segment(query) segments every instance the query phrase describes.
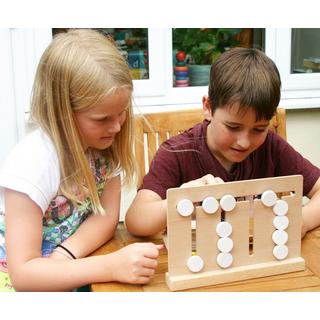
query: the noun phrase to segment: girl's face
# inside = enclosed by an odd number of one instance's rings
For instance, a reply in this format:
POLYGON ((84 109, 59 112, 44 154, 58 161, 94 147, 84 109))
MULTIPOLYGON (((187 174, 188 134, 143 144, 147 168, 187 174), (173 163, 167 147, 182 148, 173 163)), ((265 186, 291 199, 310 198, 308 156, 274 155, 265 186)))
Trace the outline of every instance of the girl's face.
POLYGON ((103 150, 111 146, 117 134, 120 130, 126 119, 126 115, 129 105, 131 97, 131 91, 123 89, 121 90, 117 90, 114 94, 106 96, 96 105, 84 111, 79 112, 75 112, 75 117, 81 136, 83 146, 85 150, 89 147, 94 149, 103 150))
POLYGON ((206 110, 205 103, 204 101, 204 106, 206 118, 211 121, 207 129, 207 143, 209 148, 212 153, 224 167, 229 171, 234 163, 242 162, 245 159, 254 151, 264 143, 268 132, 269 120, 262 120, 256 121, 256 115, 254 110, 250 108, 243 114, 238 112, 239 106, 235 105, 230 108, 218 108, 212 116, 210 108, 206 110))

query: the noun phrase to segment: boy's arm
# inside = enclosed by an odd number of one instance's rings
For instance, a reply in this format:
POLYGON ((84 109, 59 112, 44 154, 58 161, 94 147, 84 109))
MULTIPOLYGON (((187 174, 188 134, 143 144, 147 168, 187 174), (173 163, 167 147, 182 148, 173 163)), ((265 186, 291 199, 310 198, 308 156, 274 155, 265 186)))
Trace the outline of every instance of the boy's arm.
MULTIPOLYGON (((146 189, 141 189, 137 194, 126 215, 126 224, 128 231, 137 236, 150 236, 162 231, 166 228, 167 201, 162 199, 156 192, 146 189)), ((183 184, 179 187, 203 186, 203 185, 223 183, 223 180, 210 174, 208 174, 198 179, 193 180, 183 184)))
POLYGON ((125 220, 126 226, 129 232, 137 236, 150 236, 162 231, 166 228, 166 217, 167 203, 166 199, 162 200, 160 196, 156 192, 146 189, 141 189, 137 194, 133 202, 128 210, 126 214, 125 220))
POLYGON ((315 228, 320 225, 320 179, 319 177, 317 181, 311 190, 308 195, 308 197, 310 200, 302 209, 302 237, 304 237, 305 233, 315 228))

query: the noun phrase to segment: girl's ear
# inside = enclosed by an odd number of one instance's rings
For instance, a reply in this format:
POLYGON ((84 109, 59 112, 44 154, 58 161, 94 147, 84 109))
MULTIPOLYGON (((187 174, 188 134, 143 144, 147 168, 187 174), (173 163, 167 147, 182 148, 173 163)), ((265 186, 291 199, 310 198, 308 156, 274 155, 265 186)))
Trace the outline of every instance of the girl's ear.
POLYGON ((204 118, 209 121, 211 121, 212 117, 212 114, 211 103, 208 97, 209 96, 203 96, 202 101, 204 114, 204 118))

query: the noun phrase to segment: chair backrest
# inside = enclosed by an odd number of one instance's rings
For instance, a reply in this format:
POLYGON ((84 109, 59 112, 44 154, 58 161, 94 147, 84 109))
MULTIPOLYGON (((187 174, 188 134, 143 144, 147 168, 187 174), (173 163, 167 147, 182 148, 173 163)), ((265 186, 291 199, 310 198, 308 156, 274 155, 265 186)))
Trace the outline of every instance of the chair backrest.
MULTIPOLYGON (((135 155, 139 166, 138 185, 140 185, 145 174, 148 172, 149 166, 157 150, 161 143, 169 138, 182 132, 190 128, 204 119, 203 110, 199 109, 152 113, 141 115, 135 115, 135 119, 134 121, 136 137, 135 148, 135 155)), ((276 115, 270 120, 270 128, 286 140, 286 110, 278 107, 276 115)))

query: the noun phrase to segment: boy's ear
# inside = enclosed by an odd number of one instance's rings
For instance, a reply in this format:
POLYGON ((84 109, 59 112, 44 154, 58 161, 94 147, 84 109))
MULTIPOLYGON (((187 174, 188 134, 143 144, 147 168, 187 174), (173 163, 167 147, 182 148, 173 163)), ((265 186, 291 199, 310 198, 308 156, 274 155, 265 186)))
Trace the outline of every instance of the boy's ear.
POLYGON ((208 97, 209 96, 203 96, 202 101, 203 106, 204 116, 206 120, 211 121, 212 118, 212 114, 211 103, 208 97))

